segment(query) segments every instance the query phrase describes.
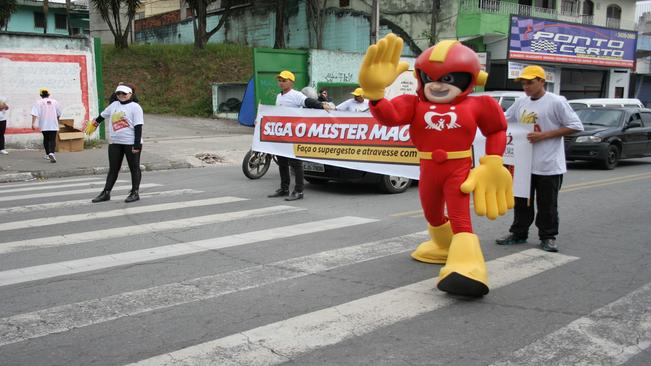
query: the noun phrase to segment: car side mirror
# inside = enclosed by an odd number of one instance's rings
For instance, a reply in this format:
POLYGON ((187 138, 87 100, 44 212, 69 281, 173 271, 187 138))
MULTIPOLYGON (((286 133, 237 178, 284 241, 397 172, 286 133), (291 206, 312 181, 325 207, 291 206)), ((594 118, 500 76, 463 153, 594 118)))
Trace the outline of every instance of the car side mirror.
POLYGON ((626 129, 640 127, 642 127, 642 125, 641 121, 637 120, 635 120, 630 122, 626 125, 626 129))

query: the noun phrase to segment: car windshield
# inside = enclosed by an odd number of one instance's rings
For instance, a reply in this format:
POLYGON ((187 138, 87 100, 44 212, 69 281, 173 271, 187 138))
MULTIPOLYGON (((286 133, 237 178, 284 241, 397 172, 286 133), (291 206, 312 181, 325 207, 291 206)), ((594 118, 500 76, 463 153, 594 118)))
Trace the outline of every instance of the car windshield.
POLYGON ((577 115, 584 125, 593 125, 600 126, 615 127, 619 126, 619 125, 623 111, 619 110, 607 109, 581 109, 576 111, 577 115))

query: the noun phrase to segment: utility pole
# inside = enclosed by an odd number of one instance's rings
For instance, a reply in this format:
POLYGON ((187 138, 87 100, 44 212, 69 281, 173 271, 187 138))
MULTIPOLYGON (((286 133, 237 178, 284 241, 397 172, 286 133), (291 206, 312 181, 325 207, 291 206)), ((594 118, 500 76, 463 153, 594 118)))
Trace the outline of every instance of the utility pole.
POLYGON ((379 22, 379 0, 373 0, 372 3, 371 16, 370 44, 374 44, 378 42, 379 22))
POLYGON ((432 1, 431 24, 429 42, 431 46, 435 44, 437 40, 437 28, 438 16, 440 9, 440 0, 434 0, 432 1))

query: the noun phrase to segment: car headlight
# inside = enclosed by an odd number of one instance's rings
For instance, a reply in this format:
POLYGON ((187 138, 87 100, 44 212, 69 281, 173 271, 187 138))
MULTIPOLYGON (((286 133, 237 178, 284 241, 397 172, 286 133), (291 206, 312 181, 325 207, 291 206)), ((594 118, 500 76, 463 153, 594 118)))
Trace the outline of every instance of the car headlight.
POLYGON ((602 141, 602 138, 598 136, 580 136, 576 138, 576 143, 597 143, 602 141))

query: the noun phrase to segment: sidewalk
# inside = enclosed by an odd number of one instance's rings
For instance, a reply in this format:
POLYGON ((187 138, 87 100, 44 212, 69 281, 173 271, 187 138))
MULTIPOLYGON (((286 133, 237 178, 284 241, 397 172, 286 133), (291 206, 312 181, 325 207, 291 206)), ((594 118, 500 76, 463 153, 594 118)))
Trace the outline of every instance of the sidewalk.
MULTIPOLYGON (((253 128, 239 125, 237 121, 220 119, 179 117, 175 116, 146 114, 143 132, 144 140, 141 167, 146 171, 225 165, 239 165, 251 145, 253 128)), ((0 183, 7 182, 28 180, 36 178, 49 178, 96 174, 104 175, 108 172, 107 142, 98 147, 78 152, 56 152, 57 164, 43 159, 44 154, 43 150, 14 149, 10 145, 7 148, 9 155, 0 155, 0 183)), ((125 159, 122 169, 128 171, 125 159)))

